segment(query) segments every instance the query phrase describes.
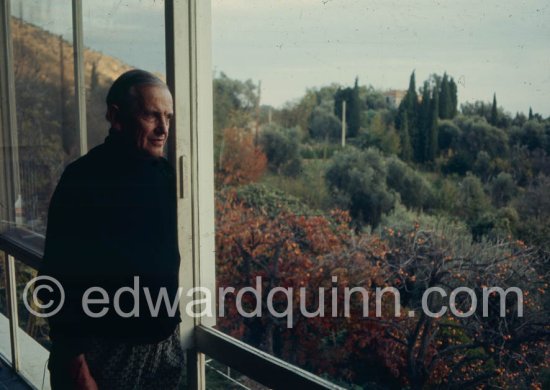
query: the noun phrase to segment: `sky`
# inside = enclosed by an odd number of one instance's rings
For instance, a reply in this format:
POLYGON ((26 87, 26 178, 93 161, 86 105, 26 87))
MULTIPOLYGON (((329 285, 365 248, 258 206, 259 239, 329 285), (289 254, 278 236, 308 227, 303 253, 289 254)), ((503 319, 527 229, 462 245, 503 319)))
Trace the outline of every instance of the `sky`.
MULTIPOLYGON (((360 85, 369 85, 382 90, 407 88, 410 74, 414 69, 418 88, 433 73, 442 74, 446 72, 457 81, 459 102, 491 101, 495 93, 499 105, 510 113, 534 111, 550 117, 550 2, 546 0, 303 0, 212 0, 212 30, 213 72, 223 72, 232 78, 261 82, 262 103, 279 107, 304 95, 306 89, 336 83, 350 87, 358 76, 360 85)), ((159 0, 83 0, 85 45, 117 57, 132 65, 160 72, 164 70, 164 39, 163 2, 159 0)), ((24 18, 70 38, 70 0, 24 0, 12 0, 12 12, 15 16, 22 12, 24 18)))

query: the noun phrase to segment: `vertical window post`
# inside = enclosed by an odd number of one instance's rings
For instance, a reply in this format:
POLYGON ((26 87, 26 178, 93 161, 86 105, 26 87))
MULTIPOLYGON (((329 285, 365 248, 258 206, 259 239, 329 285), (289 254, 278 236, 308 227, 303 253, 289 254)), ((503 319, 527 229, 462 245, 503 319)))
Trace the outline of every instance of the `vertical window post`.
POLYGON ((175 113, 172 134, 169 140, 169 160, 177 170, 178 218, 178 232, 181 261, 179 280, 183 291, 180 307, 183 319, 181 326, 181 337, 184 347, 189 350, 189 388, 205 389, 204 356, 194 350, 194 328, 199 325, 213 325, 215 321, 215 255, 213 147, 212 76, 210 30, 210 2, 203 0, 165 0, 167 82, 174 96, 175 113), (207 306, 192 303, 205 298, 210 298, 211 316, 192 316, 189 311, 202 312, 207 306), (209 297, 198 291, 199 287, 210 291, 209 297))
POLYGON ((87 142, 86 109, 85 65, 84 64, 83 22, 82 9, 82 0, 72 0, 72 16, 73 38, 74 67, 75 89, 76 117, 76 121, 79 133, 79 149, 80 155, 84 155, 88 151, 87 142))
MULTIPOLYGON (((11 22, 10 1, 3 1, 0 5, 0 48, 1 52, 0 59, 0 121, 0 170, 3 181, 0 192, 0 219, 9 223, 15 222, 15 203, 20 192, 19 178, 18 147, 17 126, 15 92, 15 85, 13 65, 13 54, 11 32, 11 22)), ((3 229, 2 224, 0 224, 0 229, 3 229)))

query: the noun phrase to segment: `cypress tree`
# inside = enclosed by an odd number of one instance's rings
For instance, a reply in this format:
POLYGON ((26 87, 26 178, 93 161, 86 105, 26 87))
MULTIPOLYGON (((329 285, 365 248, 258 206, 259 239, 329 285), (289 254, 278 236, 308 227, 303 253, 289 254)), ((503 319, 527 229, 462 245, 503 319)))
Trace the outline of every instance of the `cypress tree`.
POLYGON ((418 162, 423 162, 426 160, 427 152, 427 146, 429 137, 428 133, 431 125, 432 115, 429 83, 425 80, 422 92, 422 100, 419 107, 419 114, 417 120, 417 131, 416 138, 413 138, 413 144, 415 160, 418 162))
POLYGON ((449 82, 450 105, 450 119, 454 118, 457 114, 457 86, 452 77, 449 82))
MULTIPOLYGON (((344 89, 340 88, 339 87, 334 96, 334 113, 341 121, 342 119, 342 102, 345 101, 347 105, 346 110, 347 111, 349 110, 348 97, 348 90, 349 88, 344 89)), ((348 117, 347 113, 346 112, 346 121, 348 117)), ((349 126, 349 121, 348 124, 349 126)))
POLYGON ((430 103, 431 109, 431 118, 428 130, 428 134, 426 145, 426 161, 434 161, 437 155, 438 141, 438 124, 439 102, 439 98, 436 87, 432 94, 432 99, 430 103))
POLYGON ((401 158, 406 161, 416 160, 416 154, 418 135, 419 104, 416 89, 415 72, 413 71, 410 77, 408 90, 401 102, 399 106, 395 121, 396 127, 399 131, 401 147, 401 158))
POLYGON ((420 134, 419 127, 419 107, 418 96, 416 90, 415 72, 413 71, 410 77, 409 87, 403 102, 406 115, 407 115, 408 127, 408 131, 410 138, 410 142, 412 149, 412 156, 416 161, 417 155, 418 142, 420 134))
POLYGON ((349 137, 355 137, 359 133, 360 123, 360 117, 361 105, 360 101, 359 94, 358 78, 356 76, 354 87, 350 92, 350 101, 348 102, 349 112, 348 120, 349 126, 349 137))
POLYGON ((358 134, 360 126, 360 115, 361 105, 359 95, 358 79, 356 77, 354 88, 338 89, 334 96, 334 113, 340 120, 342 117, 342 102, 346 100, 346 118, 347 126, 346 137, 354 137, 358 134))
POLYGON ((416 90, 415 72, 413 72, 410 77, 409 87, 405 98, 406 102, 407 113, 409 122, 409 128, 412 123, 416 123, 417 112, 419 104, 418 103, 418 96, 416 90))
POLYGON ((498 120, 497 102, 496 99, 496 94, 495 92, 493 99, 493 101, 491 113, 491 118, 490 122, 493 126, 497 126, 498 120))
POLYGON ((533 112, 531 106, 529 109, 529 113, 528 120, 533 120, 534 118, 533 112))
POLYGON ((404 111, 402 112, 401 127, 399 130, 401 149, 400 157, 404 161, 410 161, 413 154, 409 132, 408 118, 407 113, 404 111))
POLYGON ((450 86, 447 74, 445 73, 441 82, 438 99, 439 101, 439 118, 444 119, 451 119, 452 117, 451 108, 452 104, 450 86))

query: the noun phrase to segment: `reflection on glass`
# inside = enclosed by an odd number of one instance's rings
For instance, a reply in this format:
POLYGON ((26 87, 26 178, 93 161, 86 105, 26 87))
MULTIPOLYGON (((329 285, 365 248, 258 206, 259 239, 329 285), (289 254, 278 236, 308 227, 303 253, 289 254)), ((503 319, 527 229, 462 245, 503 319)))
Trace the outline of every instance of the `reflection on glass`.
MULTIPOLYGON (((25 333, 44 347, 48 349, 50 345, 48 325, 46 318, 38 317, 32 314, 25 306, 23 300, 23 291, 28 282, 37 276, 37 270, 34 269, 17 260, 15 261, 16 271, 17 296, 22 298, 18 300, 18 314, 19 326, 25 333)), ((34 311, 41 312, 34 301, 31 299, 27 299, 27 302, 34 311)))
POLYGON ((6 288, 6 265, 5 261, 7 260, 3 251, 0 251, 0 308, 0 313, 7 317, 7 313, 8 315, 6 288))
POLYGON ((11 349, 9 329, 9 323, 7 301, 6 278, 6 262, 7 260, 3 251, 0 251, 0 323, 2 324, 0 327, 0 354, 7 358, 11 359, 11 349))
MULTIPOLYGON (((49 354, 48 350, 50 346, 49 333, 49 328, 46 318, 37 317, 30 312, 23 303, 23 291, 28 282, 37 276, 37 271, 21 262, 16 259, 15 264, 18 304, 18 319, 19 325, 17 337, 19 348, 21 369, 35 386, 41 387, 49 354)), ((27 300, 32 310, 40 311, 31 298, 27 300)))
POLYGON ((72 45, 69 40, 71 35, 70 1, 13 1, 11 25, 12 29, 18 133, 20 190, 15 205, 16 225, 41 234, 45 232, 48 204, 55 185, 65 165, 76 157, 78 146, 74 112, 74 82, 72 45), (66 9, 70 12, 59 12, 66 9))
POLYGON ((205 366, 206 380, 206 390, 240 390, 244 389, 251 390, 268 390, 268 388, 262 385, 232 369, 206 356, 205 366))
POLYGON ((121 2, 86 0, 83 4, 84 43, 87 48, 84 54, 87 111, 88 147, 91 148, 101 143, 107 135, 108 124, 105 118, 105 99, 108 89, 113 81, 123 72, 132 68, 140 68, 153 72, 165 80, 164 9, 164 2, 152 0, 141 1, 131 5, 121 2))

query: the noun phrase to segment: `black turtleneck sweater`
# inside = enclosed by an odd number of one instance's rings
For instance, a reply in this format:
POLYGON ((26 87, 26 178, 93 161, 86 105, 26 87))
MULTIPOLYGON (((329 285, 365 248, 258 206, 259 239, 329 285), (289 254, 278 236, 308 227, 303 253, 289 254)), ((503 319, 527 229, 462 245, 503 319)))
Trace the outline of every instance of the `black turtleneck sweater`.
MULTIPOLYGON (((153 343, 164 339, 170 335, 180 321, 180 311, 170 314, 166 300, 162 299, 158 314, 151 313, 151 309, 158 305, 157 298, 164 288, 171 306, 175 300, 178 284, 178 272, 180 260, 177 241, 175 180, 173 170, 165 159, 143 155, 137 151, 119 134, 111 132, 104 143, 69 165, 61 177, 50 204, 43 266, 40 273, 54 277, 62 283, 67 298, 61 311, 49 319, 51 340, 63 345, 75 354, 85 352, 87 338, 95 336, 135 343, 153 343), (82 310, 82 295, 88 288, 98 286, 108 293, 109 304, 89 304, 90 311, 97 314, 107 307, 107 314, 99 318, 91 318, 82 310), (114 302, 115 294, 121 287, 129 287, 134 290, 135 277, 138 277, 138 297, 126 291, 119 295, 120 311, 132 314, 129 318, 116 313, 114 302), (144 292, 146 288, 149 292, 149 302, 144 292)), ((103 299, 102 294, 96 292, 89 295, 89 299, 103 299)), ((42 299, 56 297, 44 295, 42 290, 42 299)))

